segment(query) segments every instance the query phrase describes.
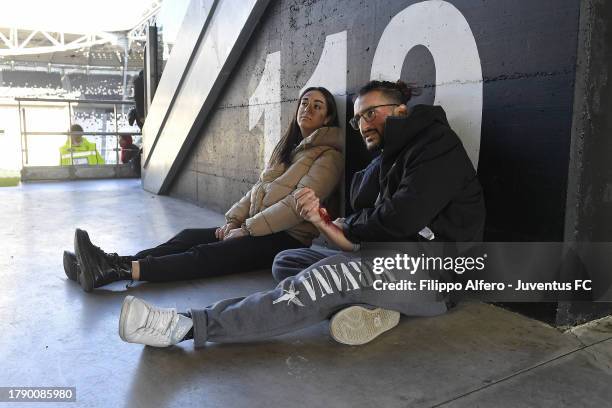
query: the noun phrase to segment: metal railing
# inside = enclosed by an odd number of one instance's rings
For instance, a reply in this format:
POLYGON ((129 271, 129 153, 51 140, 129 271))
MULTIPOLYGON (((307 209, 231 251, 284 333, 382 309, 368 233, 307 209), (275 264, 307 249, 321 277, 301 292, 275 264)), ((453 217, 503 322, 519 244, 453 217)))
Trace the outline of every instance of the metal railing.
MULTIPOLYGON (((105 150, 114 150, 116 161, 114 166, 120 165, 119 155, 122 150, 131 150, 120 148, 119 141, 121 136, 141 136, 142 132, 124 131, 122 132, 118 131, 118 106, 130 105, 134 105, 134 101, 98 100, 72 99, 52 98, 40 98, 18 97, 14 99, 18 104, 20 126, 22 161, 22 167, 27 166, 29 162, 28 147, 28 136, 56 136, 61 135, 72 136, 74 135, 104 137, 102 138, 112 137, 116 138, 115 148, 105 150), (28 103, 64 103, 68 105, 69 125, 72 126, 73 122, 73 112, 75 105, 99 105, 103 106, 112 105, 114 118, 113 117, 115 131, 111 132, 92 132, 88 131, 78 132, 64 131, 66 132, 50 131, 27 131, 26 106, 23 104, 28 103)), ((70 148, 71 158, 70 163, 73 163, 72 150, 70 148)), ((33 107, 37 105, 31 105, 27 107, 33 107)))

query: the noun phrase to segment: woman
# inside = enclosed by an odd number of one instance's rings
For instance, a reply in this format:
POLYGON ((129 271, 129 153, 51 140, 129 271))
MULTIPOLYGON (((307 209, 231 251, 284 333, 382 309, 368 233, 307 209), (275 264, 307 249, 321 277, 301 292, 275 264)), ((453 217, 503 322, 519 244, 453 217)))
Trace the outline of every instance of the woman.
POLYGON ((75 235, 75 255, 64 251, 64 268, 68 277, 79 282, 85 291, 119 280, 138 280, 158 282, 192 279, 271 267, 275 255, 283 250, 309 246, 318 233, 317 229, 302 218, 296 210, 296 203, 292 193, 299 188, 308 187, 314 190, 320 198, 329 198, 339 182, 343 167, 342 149, 343 140, 334 99, 329 91, 321 87, 313 87, 305 90, 300 96, 294 117, 288 129, 275 148, 268 165, 253 188, 225 214, 226 224, 218 228, 196 229, 186 229, 160 246, 142 251, 133 256, 120 256, 106 253, 92 244, 86 232, 77 228, 75 235))

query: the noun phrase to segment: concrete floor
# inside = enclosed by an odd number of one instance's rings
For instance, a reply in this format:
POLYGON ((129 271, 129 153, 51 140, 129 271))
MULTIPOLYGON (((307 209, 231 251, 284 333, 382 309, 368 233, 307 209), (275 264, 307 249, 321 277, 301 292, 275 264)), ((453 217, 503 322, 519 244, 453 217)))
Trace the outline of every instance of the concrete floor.
POLYGON ((400 326, 365 347, 349 347, 336 344, 328 335, 326 323, 257 344, 215 345, 195 351, 190 341, 169 349, 155 349, 122 342, 117 335, 118 313, 125 294, 140 296, 158 305, 181 308, 206 305, 223 298, 240 296, 271 287, 273 282, 267 271, 196 281, 167 284, 142 284, 129 289, 118 283, 88 295, 64 276, 61 259, 62 250, 71 248, 75 227, 88 229, 93 242, 107 250, 126 254, 159 243, 185 227, 219 225, 222 215, 171 198, 152 195, 141 190, 138 179, 30 184, 0 189, 0 282, 0 386, 76 386, 77 402, 63 406, 104 407, 389 407, 577 407, 612 407, 612 320, 608 319, 564 333, 539 322, 493 306, 475 303, 463 304, 449 314, 436 318, 402 319, 400 326))

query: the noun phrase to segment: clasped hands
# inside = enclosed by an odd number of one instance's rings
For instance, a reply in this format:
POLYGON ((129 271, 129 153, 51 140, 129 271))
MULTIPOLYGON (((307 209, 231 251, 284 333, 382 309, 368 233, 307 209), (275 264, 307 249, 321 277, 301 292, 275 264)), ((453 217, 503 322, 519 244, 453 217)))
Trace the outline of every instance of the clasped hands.
MULTIPOLYGON (((324 223, 319 212, 320 208, 320 200, 312 189, 306 187, 296 190, 293 194, 296 201, 296 210, 303 219, 320 228, 324 223)), ((229 222, 215 230, 215 235, 218 240, 223 240, 235 238, 247 235, 247 232, 242 229, 237 223, 229 222)), ((341 218, 334 221, 335 225, 341 228, 341 218)))
POLYGON ((223 240, 235 238, 247 235, 247 232, 240 227, 241 226, 233 222, 229 222, 215 230, 215 236, 219 241, 223 240))

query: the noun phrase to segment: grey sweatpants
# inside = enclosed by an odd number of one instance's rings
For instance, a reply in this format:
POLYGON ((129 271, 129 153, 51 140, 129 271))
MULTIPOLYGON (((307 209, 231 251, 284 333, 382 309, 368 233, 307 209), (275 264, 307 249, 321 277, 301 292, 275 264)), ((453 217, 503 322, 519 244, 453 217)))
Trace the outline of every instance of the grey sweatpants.
MULTIPOLYGON (((245 342, 259 340, 301 329, 328 319, 336 312, 348 306, 357 304, 386 308, 411 316, 434 316, 447 312, 446 302, 433 299, 429 301, 411 301, 410 296, 404 292, 378 291, 371 287, 373 277, 363 273, 360 267, 360 260, 355 254, 319 248, 289 249, 279 253, 275 258, 272 270, 273 276, 279 283, 274 289, 257 293, 244 297, 222 300, 203 309, 191 309, 194 325, 194 341, 196 347, 204 346, 207 341, 225 343, 245 342)), ((388 281, 394 281, 394 277, 384 274, 378 277, 388 281)))

